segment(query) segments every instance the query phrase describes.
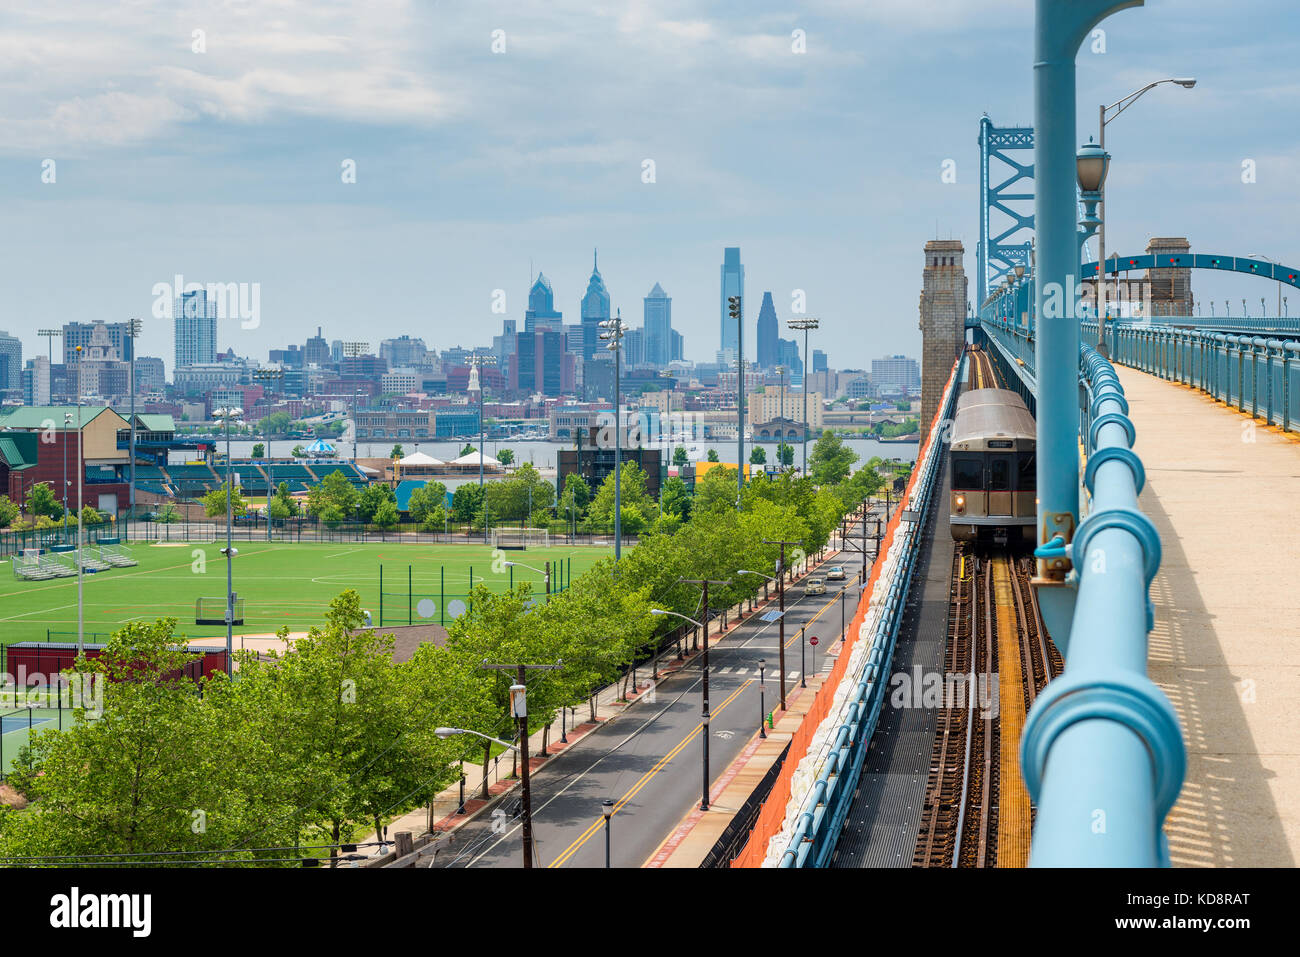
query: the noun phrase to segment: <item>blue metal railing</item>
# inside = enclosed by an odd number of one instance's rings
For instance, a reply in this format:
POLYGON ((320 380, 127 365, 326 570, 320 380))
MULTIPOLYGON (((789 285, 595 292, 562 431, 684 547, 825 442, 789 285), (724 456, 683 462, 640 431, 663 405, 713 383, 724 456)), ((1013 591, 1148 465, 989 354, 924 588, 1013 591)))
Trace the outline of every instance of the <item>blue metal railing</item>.
MULTIPOLYGON (((1123 324, 1107 326, 1108 343, 1114 361, 1202 391, 1214 398, 1287 431, 1300 431, 1300 342, 1184 329, 1123 324)), ((1095 339, 1096 325, 1084 324, 1085 338, 1090 332, 1095 339)))
MULTIPOLYGON (((967 360, 963 355, 952 378, 931 434, 931 441, 925 460, 917 463, 917 482, 911 499, 915 512, 910 521, 897 527, 894 539, 902 548, 870 642, 868 658, 859 672, 842 721, 835 733, 810 792, 806 797, 778 866, 785 868, 824 867, 832 854, 853 798, 868 745, 874 733, 889 683, 889 673, 899 627, 922 542, 924 529, 933 504, 935 482, 942 469, 943 443, 939 437, 946 434, 967 360)), ((853 680, 852 674, 846 673, 843 680, 853 680)))
POLYGON ((1168 700, 1146 675, 1147 635, 1154 623, 1148 589, 1160 563, 1161 547, 1157 530, 1136 504, 1145 479, 1142 463, 1131 448, 1136 435, 1115 368, 1092 348, 1081 348, 1081 379, 1087 388, 1082 431, 1088 456, 1084 479, 1092 505, 1066 550, 1073 566, 1069 581, 1078 591, 1064 674, 1049 684, 1030 711, 1021 743, 1021 763, 1027 788, 1038 809, 1031 850, 1030 866, 1168 866, 1170 856, 1161 825, 1181 790, 1187 759, 1177 717, 1168 700))

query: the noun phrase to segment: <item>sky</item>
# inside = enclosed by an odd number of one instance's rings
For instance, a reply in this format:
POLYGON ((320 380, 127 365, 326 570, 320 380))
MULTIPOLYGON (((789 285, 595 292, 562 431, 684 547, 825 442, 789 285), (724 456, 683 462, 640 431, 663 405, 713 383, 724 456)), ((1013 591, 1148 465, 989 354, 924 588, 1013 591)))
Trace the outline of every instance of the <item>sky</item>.
MULTIPOLYGON (((46 351, 37 329, 73 321, 145 319, 139 354, 172 358, 172 323, 153 314, 160 282, 256 283, 257 321, 222 320, 217 345, 256 358, 322 330, 326 338, 372 342, 409 332, 436 349, 489 343, 505 317, 522 321, 530 277, 543 270, 568 321, 577 321, 595 247, 614 307, 640 326, 643 298, 656 281, 669 293, 688 359, 711 361, 719 343, 719 272, 724 246, 740 246, 746 271, 747 343, 763 292, 770 290, 783 323, 801 289, 833 368, 863 368, 882 354, 920 354, 917 305, 926 240, 962 239, 973 300, 978 229, 978 122, 985 112, 1000 126, 1032 123, 1032 0, 815 1, 811 3, 551 0, 333 0, 202 3, 7 0, 0 40, 0 327, 23 339, 26 357, 46 351)), ((1108 127, 1107 250, 1140 252, 1151 235, 1189 237, 1193 251, 1265 256, 1300 266, 1300 12, 1291 0, 1256 0, 1246 7, 1202 0, 1156 0, 1108 19, 1104 51, 1079 54, 1079 142, 1095 134, 1097 107, 1161 76, 1196 76, 1196 89, 1160 86, 1108 127), (1244 161, 1254 161, 1254 183, 1241 181, 1244 161)), ((1268 303, 1275 310, 1277 285, 1248 277, 1195 273, 1196 298, 1268 303)))

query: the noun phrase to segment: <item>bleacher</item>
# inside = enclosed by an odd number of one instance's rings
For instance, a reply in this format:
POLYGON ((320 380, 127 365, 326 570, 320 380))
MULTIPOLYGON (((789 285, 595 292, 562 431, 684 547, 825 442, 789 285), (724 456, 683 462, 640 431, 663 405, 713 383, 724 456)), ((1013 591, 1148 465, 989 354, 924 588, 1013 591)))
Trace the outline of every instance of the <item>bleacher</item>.
POLYGON ((224 481, 210 465, 169 465, 166 471, 171 480, 171 484, 181 498, 196 498, 221 487, 224 481))
POLYGON ((319 479, 323 479, 332 472, 343 472, 348 480, 354 485, 363 486, 368 484, 368 479, 354 463, 316 463, 309 468, 319 479))
POLYGON ((170 478, 163 469, 153 465, 142 465, 137 463, 136 470, 136 484, 138 489, 149 493, 170 496, 174 494, 174 490, 170 485, 170 478))
POLYGON ((272 468, 272 479, 277 488, 283 483, 288 485, 290 493, 304 492, 310 487, 318 484, 318 480, 312 472, 307 467, 300 465, 278 464, 272 468))

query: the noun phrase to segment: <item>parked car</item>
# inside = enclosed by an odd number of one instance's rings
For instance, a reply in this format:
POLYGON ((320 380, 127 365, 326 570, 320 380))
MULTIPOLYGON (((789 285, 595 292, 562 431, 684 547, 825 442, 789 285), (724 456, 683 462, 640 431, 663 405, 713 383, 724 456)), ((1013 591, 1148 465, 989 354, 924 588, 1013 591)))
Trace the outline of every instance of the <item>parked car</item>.
POLYGON ((804 593, 811 595, 821 595, 826 593, 826 587, 824 579, 818 577, 808 578, 804 593))
POLYGON ((827 580, 838 581, 846 580, 846 573, 842 566, 837 565, 830 568, 828 571, 826 576, 827 580))

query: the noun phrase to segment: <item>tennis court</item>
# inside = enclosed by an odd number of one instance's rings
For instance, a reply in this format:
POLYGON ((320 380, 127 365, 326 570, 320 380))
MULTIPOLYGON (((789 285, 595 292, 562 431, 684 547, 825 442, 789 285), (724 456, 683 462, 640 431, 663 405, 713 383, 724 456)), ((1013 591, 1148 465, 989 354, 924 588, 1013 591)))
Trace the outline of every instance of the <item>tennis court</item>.
POLYGON ((69 709, 34 708, 0 710, 0 780, 7 776, 22 749, 29 743, 31 734, 39 730, 56 729, 68 726, 73 719, 73 712, 69 709))

